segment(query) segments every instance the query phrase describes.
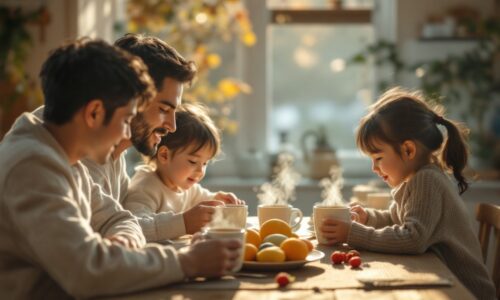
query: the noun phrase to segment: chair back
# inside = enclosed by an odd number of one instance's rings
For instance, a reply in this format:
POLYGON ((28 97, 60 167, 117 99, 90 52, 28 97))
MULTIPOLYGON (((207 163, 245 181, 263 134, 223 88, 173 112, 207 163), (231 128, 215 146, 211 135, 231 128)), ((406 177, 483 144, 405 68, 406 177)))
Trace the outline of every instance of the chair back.
POLYGON ((488 254, 489 239, 492 228, 493 228, 495 237, 494 256, 493 261, 494 261, 492 277, 497 290, 497 298, 500 299, 500 206, 486 203, 479 203, 476 208, 476 218, 479 223, 479 239, 482 251, 483 258, 486 263, 487 254, 488 254))

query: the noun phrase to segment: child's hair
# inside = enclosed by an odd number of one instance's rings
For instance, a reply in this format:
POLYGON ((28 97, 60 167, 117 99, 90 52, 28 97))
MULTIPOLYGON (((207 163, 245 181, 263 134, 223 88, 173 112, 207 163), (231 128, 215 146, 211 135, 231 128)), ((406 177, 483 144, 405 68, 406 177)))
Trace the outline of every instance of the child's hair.
POLYGON ((221 137, 218 129, 211 118, 209 117, 207 108, 199 104, 185 103, 181 105, 176 113, 176 124, 177 128, 175 132, 169 134, 163 137, 157 148, 164 146, 166 146, 171 152, 172 157, 178 152, 187 148, 194 153, 207 146, 212 150, 212 157, 216 156, 220 153, 221 143, 221 137))
POLYGON ((457 180, 460 194, 467 190, 468 185, 462 172, 468 162, 468 151, 465 139, 469 130, 463 125, 443 117, 442 112, 442 107, 430 105, 424 101, 424 97, 418 92, 412 92, 399 88, 393 88, 382 95, 377 102, 370 106, 368 114, 362 118, 356 137, 357 146, 365 153, 374 153, 380 151, 375 146, 376 141, 387 143, 401 156, 400 147, 405 141, 410 140, 420 143, 423 147, 424 153, 420 158, 431 156, 435 160, 437 155, 442 154, 437 159, 440 165, 452 171, 454 176, 457 180), (447 137, 443 148, 444 137, 437 125, 445 126, 447 133, 447 137))

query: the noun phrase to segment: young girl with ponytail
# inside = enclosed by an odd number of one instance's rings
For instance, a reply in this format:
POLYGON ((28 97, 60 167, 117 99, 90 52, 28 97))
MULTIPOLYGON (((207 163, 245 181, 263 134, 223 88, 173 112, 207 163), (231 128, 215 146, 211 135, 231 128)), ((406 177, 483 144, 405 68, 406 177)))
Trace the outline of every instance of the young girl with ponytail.
POLYGON ((422 95, 397 88, 388 91, 370 108, 368 113, 361 121, 356 137, 358 147, 372 159, 372 171, 379 176, 393 189, 391 193, 394 201, 388 210, 378 210, 355 206, 350 209, 359 215, 358 221, 350 224, 336 220, 326 219, 321 229, 331 245, 346 242, 351 246, 379 252, 407 254, 419 254, 431 250, 443 261, 462 283, 479 299, 495 299, 495 289, 485 266, 482 262, 479 242, 474 232, 472 220, 460 196, 468 187, 463 171, 468 159, 466 140, 467 131, 465 127, 445 117, 437 109, 424 102, 422 95), (454 175, 454 184, 447 173, 454 175))

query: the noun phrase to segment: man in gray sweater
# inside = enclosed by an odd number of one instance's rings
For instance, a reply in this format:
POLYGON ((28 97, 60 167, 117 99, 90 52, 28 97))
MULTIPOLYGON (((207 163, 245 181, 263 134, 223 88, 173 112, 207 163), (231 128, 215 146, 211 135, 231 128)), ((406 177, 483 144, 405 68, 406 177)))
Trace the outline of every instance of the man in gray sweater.
MULTIPOLYGON (((181 103, 184 85, 190 83, 196 75, 197 70, 194 62, 186 60, 172 47, 163 41, 155 37, 136 34, 127 34, 116 41, 115 45, 141 58, 146 65, 158 92, 151 102, 144 106, 131 121, 131 137, 123 140, 115 147, 110 159, 104 164, 99 164, 87 159, 82 161, 87 167, 94 181, 100 185, 104 192, 110 195, 122 204, 128 189, 129 179, 125 158, 125 150, 133 146, 137 151, 147 156, 153 156, 162 137, 168 133, 176 131, 175 113, 177 108, 181 103)), ((165 226, 167 217, 171 223, 181 224, 183 228, 177 228, 176 232, 187 232, 185 224, 194 223, 201 219, 210 219, 215 210, 211 205, 216 205, 217 201, 200 203, 184 212, 173 214, 153 216, 144 221, 150 222, 151 226, 158 228, 158 232, 165 232, 165 226)))
POLYGON ((84 39, 65 45, 55 50, 43 65, 41 76, 45 102, 43 118, 31 113, 22 114, 0 144, 0 244, 0 299, 48 298, 57 299, 72 297, 83 298, 124 293, 159 286, 197 276, 219 276, 234 265, 241 244, 237 241, 199 241, 180 251, 164 246, 145 243, 141 230, 133 216, 107 195, 92 180, 80 159, 87 157, 99 163, 106 162, 121 140, 130 138, 130 122, 139 107, 144 107, 155 94, 147 69, 139 59, 104 42, 84 39), (210 259, 206 260, 206 253, 210 253, 210 259))

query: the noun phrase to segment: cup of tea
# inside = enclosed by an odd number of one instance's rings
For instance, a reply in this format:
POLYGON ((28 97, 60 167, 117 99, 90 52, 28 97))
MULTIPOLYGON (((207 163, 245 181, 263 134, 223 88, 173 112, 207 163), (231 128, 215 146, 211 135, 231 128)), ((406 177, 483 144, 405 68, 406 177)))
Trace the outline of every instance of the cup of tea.
POLYGON ((351 217, 350 208, 346 206, 331 206, 319 204, 315 204, 313 208, 313 213, 314 227, 316 236, 318 243, 322 244, 326 244, 327 240, 324 238, 320 229, 324 220, 327 219, 333 219, 343 221, 348 223, 351 222, 351 217))
MULTIPOLYGON (((203 230, 202 234, 205 239, 235 239, 240 241, 242 246, 244 245, 245 241, 245 229, 234 228, 216 227, 210 227, 203 230)), ((244 257, 244 252, 243 247, 238 250, 239 251, 239 255, 235 265, 230 272, 238 272, 241 268, 243 263, 244 257)))
POLYGON ((297 230, 300 226, 300 224, 303 218, 303 214, 301 210, 297 208, 295 208, 290 205, 280 205, 276 204, 274 205, 259 205, 257 213, 258 213, 259 224, 262 225, 266 221, 270 219, 280 219, 288 223, 293 230, 297 230))
POLYGON ((244 204, 225 204, 227 205, 215 207, 216 211, 219 210, 225 225, 232 228, 246 228, 247 219, 248 211, 248 206, 244 204))
POLYGON ((390 203, 392 199, 391 194, 388 192, 379 192, 377 193, 370 193, 367 195, 366 206, 369 207, 377 209, 388 209, 390 203))

